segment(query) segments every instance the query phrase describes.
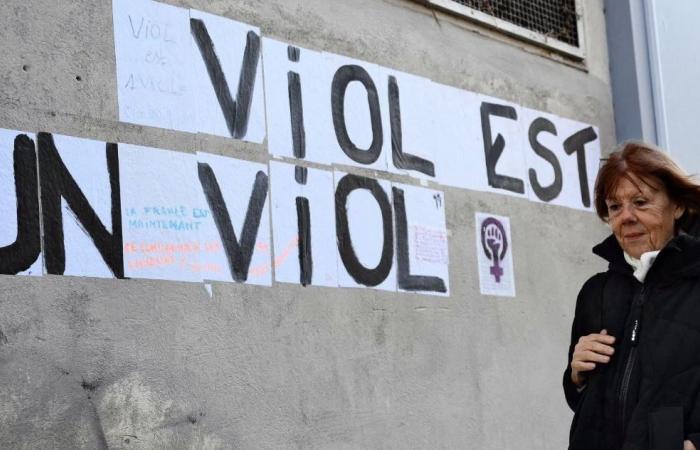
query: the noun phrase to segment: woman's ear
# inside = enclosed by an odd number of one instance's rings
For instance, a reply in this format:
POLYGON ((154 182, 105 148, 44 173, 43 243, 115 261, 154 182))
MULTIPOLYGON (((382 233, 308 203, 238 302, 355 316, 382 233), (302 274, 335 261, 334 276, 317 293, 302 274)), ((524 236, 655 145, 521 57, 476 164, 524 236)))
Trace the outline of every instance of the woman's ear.
POLYGON ((684 214, 686 209, 685 206, 677 205, 675 206, 674 215, 674 219, 677 220, 684 214))

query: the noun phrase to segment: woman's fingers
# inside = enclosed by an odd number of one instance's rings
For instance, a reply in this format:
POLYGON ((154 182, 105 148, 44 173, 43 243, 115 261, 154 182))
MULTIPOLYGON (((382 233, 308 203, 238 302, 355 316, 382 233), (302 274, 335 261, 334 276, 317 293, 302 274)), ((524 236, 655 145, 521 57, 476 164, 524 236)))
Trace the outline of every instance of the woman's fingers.
POLYGON ((614 352, 614 347, 593 341, 585 341, 575 346, 575 352, 583 353, 584 352, 591 352, 598 353, 604 355, 611 356, 614 352))
POLYGON ((591 362, 606 363, 610 361, 610 356, 609 356, 592 351, 584 351, 580 352, 578 360, 586 362, 591 362))
POLYGON ((615 337, 611 336, 606 333, 605 334, 601 333, 595 333, 584 336, 580 336, 578 343, 590 341, 599 342, 608 345, 612 345, 615 341, 615 337))
POLYGON ((575 361, 573 362, 572 363, 572 369, 573 369, 579 372, 591 371, 591 370, 595 369, 596 365, 595 363, 579 361, 575 361))
POLYGON ((592 342, 589 348, 591 351, 602 354, 610 356, 610 355, 614 354, 614 349, 612 346, 604 344, 597 342, 592 342))
POLYGON ((614 349, 612 345, 615 341, 615 337, 608 335, 605 329, 598 333, 594 333, 581 337, 575 347, 571 362, 572 374, 572 379, 577 386, 582 380, 581 372, 587 372, 595 369, 597 363, 601 363, 605 364, 609 362, 611 357, 614 353, 614 349))

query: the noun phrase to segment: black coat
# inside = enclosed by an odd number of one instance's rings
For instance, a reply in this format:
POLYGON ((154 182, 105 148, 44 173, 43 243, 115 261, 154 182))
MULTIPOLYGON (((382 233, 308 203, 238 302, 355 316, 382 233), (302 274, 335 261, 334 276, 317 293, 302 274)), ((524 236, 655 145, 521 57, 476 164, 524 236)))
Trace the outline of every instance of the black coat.
POLYGON ((613 235, 592 250, 610 262, 608 271, 595 275, 585 283, 578 296, 566 369, 563 382, 567 402, 575 413, 570 432, 570 450, 682 449, 683 439, 690 439, 700 450, 700 239, 688 234, 683 234, 674 238, 659 254, 642 284, 635 279, 613 235), (588 372, 586 387, 579 393, 571 380, 570 364, 574 346, 580 337, 593 333, 599 333, 603 328, 616 337, 615 352, 608 364, 598 364, 595 370, 588 372))

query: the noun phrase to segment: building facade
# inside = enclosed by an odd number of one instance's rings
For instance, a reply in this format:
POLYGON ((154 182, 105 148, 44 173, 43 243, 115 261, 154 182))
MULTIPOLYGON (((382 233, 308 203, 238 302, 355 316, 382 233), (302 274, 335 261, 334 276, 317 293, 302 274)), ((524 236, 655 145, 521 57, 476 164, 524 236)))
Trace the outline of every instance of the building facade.
POLYGON ((597 159, 616 143, 603 1, 577 2, 561 13, 561 27, 537 28, 560 2, 543 3, 543 12, 488 7, 489 2, 328 0, 28 1, 8 0, 0 17, 0 141, 1 275, 0 322, 0 435, 8 448, 390 448, 559 449, 566 446, 571 416, 560 389, 576 295, 584 280, 605 267, 589 250, 608 233, 589 207, 597 159))

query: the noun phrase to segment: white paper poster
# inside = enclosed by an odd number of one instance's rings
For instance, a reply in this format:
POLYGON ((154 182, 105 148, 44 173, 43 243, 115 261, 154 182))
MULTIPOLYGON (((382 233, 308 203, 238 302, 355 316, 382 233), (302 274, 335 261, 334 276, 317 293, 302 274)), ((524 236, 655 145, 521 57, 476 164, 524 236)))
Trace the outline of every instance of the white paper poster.
POLYGON ((593 189, 600 159, 600 142, 598 138, 598 130, 583 123, 522 107, 521 111, 523 123, 529 124, 529 129, 525 130, 524 137, 528 168, 529 197, 531 201, 553 204, 591 211, 593 210, 593 189))
POLYGON ((197 174, 197 155, 125 144, 120 144, 119 161, 120 172, 124 253, 124 269, 126 277, 184 281, 202 281, 201 253, 213 250, 204 246, 199 234, 209 219, 207 206, 197 174))
POLYGON ((336 222, 339 255, 338 268, 338 278, 340 287, 370 287, 382 290, 396 291, 396 262, 393 242, 393 208, 391 202, 391 182, 348 174, 336 171, 334 175, 336 190, 336 222))
MULTIPOLYGON (((98 141, 61 135, 53 135, 54 144, 63 163, 99 220, 109 234, 113 232, 111 209, 112 205, 111 189, 106 150, 106 143, 98 141)), ((110 278, 115 276, 96 246, 92 238, 66 200, 62 199, 61 204, 65 257, 65 268, 64 275, 102 277, 110 278)), ((48 179, 41 182, 47 183, 48 179)))
POLYGON ((434 103, 433 115, 438 128, 433 145, 434 152, 432 157, 435 167, 437 182, 442 184, 475 190, 484 191, 488 189, 488 185, 479 110, 479 98, 477 94, 445 85, 433 83, 431 87, 433 93, 434 103))
POLYGON ((330 164, 334 157, 328 143, 335 139, 331 115, 330 72, 323 69, 325 62, 324 54, 271 39, 265 38, 263 42, 263 54, 266 112, 268 128, 268 149, 270 154, 275 155, 303 159, 323 164, 330 164))
POLYGON ((307 168, 304 185, 296 181, 294 165, 271 161, 270 165, 272 196, 272 218, 275 246, 274 250, 275 280, 279 282, 334 287, 338 287, 337 274, 337 251, 334 206, 334 193, 333 172, 307 168), (304 235, 309 240, 304 243, 304 235), (303 258, 308 258, 310 262, 304 261, 303 258), (306 225, 304 217, 309 219, 306 225), (308 234, 304 231, 308 225, 308 234), (310 247, 310 253, 305 247, 310 247))
POLYGON ((254 284, 271 286, 272 272, 269 209, 267 200, 268 196, 269 184, 266 165, 222 156, 198 152, 197 156, 200 185, 199 191, 204 190, 208 205, 200 232, 205 250, 200 257, 203 278, 211 280, 244 282, 254 284), (211 205, 218 205, 218 218, 216 209, 211 205))
POLYGON ((382 118, 385 142, 386 158, 390 172, 407 174, 420 178, 436 180, 435 154, 442 150, 434 144, 440 131, 447 123, 438 121, 442 118, 438 116, 439 103, 435 97, 435 90, 431 80, 406 73, 380 67, 377 83, 384 84, 387 97, 382 99, 382 118))
POLYGON ((387 154, 391 149, 391 143, 384 138, 384 129, 389 125, 382 120, 382 108, 387 107, 382 104, 382 99, 386 98, 387 85, 380 75, 380 66, 363 61, 331 53, 324 53, 324 62, 322 70, 327 72, 327 77, 331 80, 328 91, 332 129, 331 139, 323 145, 331 152, 334 163, 387 171, 387 154))
POLYGON ((408 185, 393 183, 393 192, 396 226, 396 241, 399 291, 449 296, 449 266, 448 239, 445 218, 445 210, 444 193, 440 191, 408 185))
POLYGON ((479 102, 472 107, 478 108, 481 119, 482 132, 478 137, 485 156, 484 172, 491 175, 487 180, 486 191, 527 198, 528 194, 526 178, 527 174, 525 152, 526 142, 523 138, 524 134, 520 106, 490 96, 478 95, 479 102))
POLYGON ((263 95, 260 29, 222 17, 191 9, 190 14, 192 20, 193 36, 192 42, 194 55, 192 68, 196 94, 197 131, 227 137, 231 137, 261 144, 265 136, 264 95, 263 95))
POLYGON ((445 185, 509 195, 591 211, 591 194, 600 146, 596 127, 530 110, 508 101, 432 82, 428 79, 334 53, 321 52, 262 37, 259 28, 219 16, 147 0, 113 0, 114 32, 120 121, 191 132, 195 131, 261 143, 267 138, 269 154, 326 164, 346 165, 415 176, 445 185))
POLYGON ((481 295, 515 296, 515 279, 513 269, 513 250, 509 218, 480 212, 476 212, 476 245, 480 287, 481 295))
POLYGON ((18 204, 16 188, 16 176, 23 176, 25 170, 34 172, 34 180, 37 180, 36 169, 36 138, 34 134, 11 130, 0 129, 0 249, 11 251, 16 255, 20 254, 18 247, 26 248, 27 242, 17 242, 18 238, 24 236, 34 240, 34 247, 39 246, 36 252, 36 258, 32 261, 32 254, 27 254, 28 260, 17 263, 25 267, 21 270, 13 267, 11 275, 17 270, 17 274, 37 276, 42 276, 42 259, 40 243, 38 196, 38 184, 30 183, 28 179, 20 180, 22 185, 26 185, 29 193, 33 198, 34 207, 26 212, 32 217, 21 226, 26 227, 24 233, 19 233, 18 220, 22 220, 18 215, 18 204), (32 167, 20 163, 20 174, 16 174, 14 157, 15 141, 20 135, 18 145, 23 157, 35 163, 32 167), (16 243, 15 248, 10 246, 16 243), (29 226, 34 223, 34 227, 29 226))
POLYGON ((189 10, 148 0, 113 0, 114 32, 120 121, 169 129, 193 132, 196 127, 195 91, 192 76, 194 57, 190 28, 189 10))

